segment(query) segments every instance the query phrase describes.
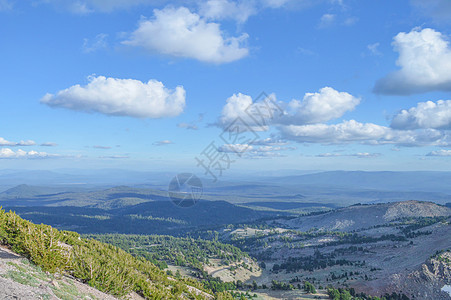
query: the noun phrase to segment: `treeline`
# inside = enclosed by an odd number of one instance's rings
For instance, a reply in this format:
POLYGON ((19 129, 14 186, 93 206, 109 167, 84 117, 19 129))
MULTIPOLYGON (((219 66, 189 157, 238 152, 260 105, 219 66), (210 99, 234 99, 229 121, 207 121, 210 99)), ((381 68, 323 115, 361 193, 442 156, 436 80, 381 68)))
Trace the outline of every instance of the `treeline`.
POLYGON ((134 256, 140 256, 155 263, 162 269, 167 268, 167 263, 179 266, 186 266, 200 270, 203 270, 203 266, 210 263, 209 258, 221 259, 223 264, 228 265, 234 262, 238 262, 249 256, 238 248, 231 245, 221 243, 215 240, 212 241, 200 239, 186 238, 180 238, 164 235, 136 235, 114 234, 85 235, 89 238, 93 238, 102 242, 114 245, 126 251, 134 256))
POLYGON ((321 254, 317 249, 313 256, 290 257, 281 264, 274 264, 272 271, 276 273, 283 270, 287 272, 296 272, 302 270, 313 272, 314 270, 323 269, 333 266, 337 265, 342 266, 364 266, 366 262, 362 261, 351 261, 344 259, 335 259, 335 255, 331 254, 321 254))
POLYGON ((340 288, 337 289, 329 287, 327 290, 330 299, 337 300, 410 300, 405 294, 397 293, 393 292, 392 294, 386 294, 381 297, 370 296, 363 293, 356 293, 353 288, 348 289, 340 288))
MULTIPOLYGON (((96 240, 81 238, 78 233, 67 231, 60 231, 43 224, 37 225, 22 219, 13 212, 6 212, 0 208, 0 243, 9 247, 15 252, 21 254, 46 271, 53 273, 68 274, 102 291, 119 297, 123 297, 133 291, 148 299, 177 299, 181 298, 196 299, 206 299, 212 292, 204 287, 201 283, 193 279, 181 278, 172 278, 152 263, 141 257, 135 257, 119 248, 96 240)), ((216 299, 232 299, 230 294, 226 293, 216 294, 216 299)))

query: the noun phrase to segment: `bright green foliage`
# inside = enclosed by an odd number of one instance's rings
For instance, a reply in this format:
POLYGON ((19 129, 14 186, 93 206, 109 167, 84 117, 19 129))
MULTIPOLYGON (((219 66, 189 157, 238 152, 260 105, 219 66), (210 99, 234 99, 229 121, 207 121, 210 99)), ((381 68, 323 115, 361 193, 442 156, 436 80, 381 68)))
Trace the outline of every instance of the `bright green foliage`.
POLYGON ((196 299, 206 299, 205 294, 200 293, 204 288, 199 282, 192 280, 171 278, 156 266, 143 258, 135 258, 130 254, 116 247, 95 240, 83 239, 76 232, 60 231, 46 225, 37 225, 22 219, 13 212, 6 212, 0 209, 0 243, 9 246, 14 251, 26 257, 46 271, 69 274, 100 290, 120 297, 134 291, 148 299, 175 299, 179 298, 196 299))
POLYGON ((304 290, 306 293, 315 294, 317 293, 316 289, 313 284, 307 281, 305 281, 304 284, 304 290))

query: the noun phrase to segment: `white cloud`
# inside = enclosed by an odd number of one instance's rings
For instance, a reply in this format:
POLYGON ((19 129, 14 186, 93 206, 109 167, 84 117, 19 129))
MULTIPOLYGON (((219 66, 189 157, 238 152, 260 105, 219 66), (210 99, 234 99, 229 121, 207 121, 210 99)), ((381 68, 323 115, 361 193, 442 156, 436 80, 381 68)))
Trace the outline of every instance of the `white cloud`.
POLYGON ((107 150, 112 148, 109 146, 95 145, 91 148, 100 149, 107 150))
POLYGON ((183 128, 190 130, 198 130, 198 123, 202 122, 204 117, 204 114, 202 113, 201 112, 198 116, 197 120, 192 121, 188 123, 186 122, 178 123, 176 127, 183 128))
POLYGON ((82 48, 84 53, 90 53, 103 49, 107 48, 108 42, 107 44, 107 39, 108 35, 103 33, 96 35, 96 36, 92 42, 88 39, 84 39, 83 48, 82 48))
POLYGON ((1 148, 0 151, 0 159, 21 159, 19 158, 28 159, 35 159, 52 158, 59 157, 59 155, 46 153, 47 152, 38 152, 33 150, 28 152, 23 150, 19 149, 16 151, 11 150, 13 149, 7 148, 1 148))
POLYGON ((289 143, 285 140, 273 138, 266 138, 264 139, 257 140, 252 142, 252 145, 273 146, 281 146, 286 145, 289 143))
POLYGON ((239 93, 238 94, 234 94, 226 100, 226 104, 223 108, 221 116, 219 120, 219 125, 224 128, 228 128, 232 123, 234 128, 239 128, 240 131, 246 131, 250 130, 257 131, 265 131, 269 129, 269 125, 273 123, 283 112, 283 111, 273 94, 266 96, 266 95, 261 99, 254 102, 250 96, 239 93))
POLYGON ((179 123, 178 122, 177 127, 182 128, 184 128, 190 130, 198 130, 198 126, 196 124, 192 123, 188 123, 182 122, 183 123, 179 123))
POLYGON ((101 156, 98 158, 105 159, 126 159, 131 158, 127 155, 112 155, 110 156, 101 156))
POLYGON ((451 150, 440 149, 442 150, 433 151, 427 154, 426 156, 433 156, 446 157, 451 156, 451 150))
POLYGON ((439 32, 429 28, 421 29, 415 28, 409 33, 402 32, 395 36, 393 43, 395 51, 399 52, 399 57, 396 63, 400 68, 400 70, 390 73, 385 77, 377 81, 374 89, 374 93, 407 95, 409 94, 426 92, 436 90, 451 91, 451 49, 445 36, 439 32))
POLYGON ((168 7, 162 10, 154 9, 154 18, 141 20, 137 29, 133 32, 128 40, 122 42, 123 44, 131 46, 141 47, 151 52, 156 52, 167 55, 178 57, 192 58, 200 61, 212 63, 226 63, 238 60, 248 55, 249 51, 243 44, 249 36, 245 33, 238 37, 225 37, 218 23, 208 22, 197 14, 190 12, 186 7, 174 8, 168 7))
POLYGON ((40 144, 40 146, 47 147, 53 147, 58 146, 58 144, 51 142, 47 142, 40 144))
POLYGON ((332 153, 324 153, 316 155, 318 157, 349 157, 368 158, 372 158, 381 156, 381 154, 379 153, 372 153, 364 152, 361 152, 357 153, 348 154, 332 153))
POLYGON ((372 145, 394 144, 402 146, 447 146, 451 145, 451 135, 447 132, 433 129, 415 130, 395 130, 388 127, 378 125, 370 123, 361 123, 354 120, 350 120, 337 124, 330 125, 326 124, 298 125, 280 126, 282 137, 286 139, 302 143, 340 144, 358 143, 372 145))
POLYGON ((370 51, 372 55, 379 56, 383 55, 382 54, 378 49, 380 45, 380 43, 376 43, 372 44, 369 44, 367 47, 369 51, 370 51))
POLYGON ((345 19, 344 24, 344 25, 349 26, 351 26, 355 24, 359 21, 359 18, 355 17, 349 17, 345 19))
POLYGON ((407 110, 403 110, 394 117, 391 124, 391 128, 402 129, 433 128, 451 129, 451 100, 440 100, 436 102, 429 101, 417 103, 418 105, 407 110))
POLYGON ((35 142, 31 140, 16 142, 12 142, 5 139, 1 137, 0 138, 0 146, 32 146, 37 144, 35 142))
POLYGON ((249 17, 257 12, 257 10, 253 2, 254 1, 240 1, 216 0, 210 0, 203 2, 201 2, 199 14, 207 19, 216 20, 229 19, 233 19, 240 23, 244 23, 249 17))
POLYGON ((229 153, 233 153, 243 158, 249 158, 253 159, 258 158, 262 158, 279 157, 284 156, 278 152, 281 151, 294 150, 297 148, 293 147, 267 146, 261 146, 257 147, 252 144, 225 144, 217 148, 219 152, 229 153))
POLYGON ((158 146, 163 146, 173 144, 173 142, 169 140, 163 140, 155 142, 154 141, 153 145, 158 146))
POLYGON ((327 27, 333 24, 336 18, 336 15, 334 14, 324 14, 320 19, 319 27, 327 27))
POLYGON ((251 145, 247 144, 224 144, 218 148, 218 151, 222 152, 231 153, 235 153, 240 154, 246 151, 250 151, 254 149, 255 148, 251 145))
POLYGON ((254 131, 267 131, 270 125, 285 124, 296 125, 300 125, 324 122, 341 117, 347 112, 352 110, 360 103, 360 99, 355 97, 348 93, 344 92, 340 92, 330 87, 325 87, 314 93, 306 93, 301 101, 297 100, 293 100, 288 103, 284 103, 277 100, 274 94, 264 97, 263 101, 253 101, 252 97, 241 93, 235 94, 228 98, 222 112, 218 125, 226 129, 230 124, 234 124, 233 129, 235 129, 236 123, 245 123, 239 128, 243 131, 253 130, 254 131))
POLYGON ((330 87, 324 87, 316 93, 306 93, 302 101, 294 100, 289 103, 289 107, 291 114, 285 117, 282 123, 299 124, 308 124, 324 122, 341 117, 345 113, 352 110, 360 103, 360 99, 355 97, 348 93, 344 92, 339 92, 330 87))
POLYGON ((54 95, 50 94, 45 95, 40 102, 53 107, 60 107, 79 111, 92 112, 97 112, 108 115, 123 116, 127 116, 139 118, 156 118, 177 116, 183 112, 185 105, 185 91, 183 87, 179 86, 174 90, 167 89, 161 82, 154 80, 150 80, 146 83, 137 80, 129 79, 124 79, 108 78, 101 76, 89 76, 89 83, 85 86, 75 85, 71 87, 60 91, 54 95))

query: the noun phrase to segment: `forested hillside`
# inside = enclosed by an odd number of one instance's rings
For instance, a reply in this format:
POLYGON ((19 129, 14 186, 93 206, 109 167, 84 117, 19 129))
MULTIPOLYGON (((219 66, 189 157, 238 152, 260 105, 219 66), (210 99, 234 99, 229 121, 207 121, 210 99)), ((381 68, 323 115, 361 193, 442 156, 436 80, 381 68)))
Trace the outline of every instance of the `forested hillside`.
MULTIPOLYGON (((10 248, 15 252, 24 256, 47 272, 70 275, 104 292, 121 297, 126 295, 133 291, 148 299, 213 299, 213 293, 199 282, 191 279, 181 278, 173 278, 169 276, 154 264, 143 258, 137 258, 119 248, 91 239, 81 238, 79 234, 74 232, 57 230, 47 225, 37 225, 23 219, 13 212, 6 212, 0 209, 0 243, 10 248)), ((215 299, 226 299, 231 296, 224 293, 218 293, 215 299)))

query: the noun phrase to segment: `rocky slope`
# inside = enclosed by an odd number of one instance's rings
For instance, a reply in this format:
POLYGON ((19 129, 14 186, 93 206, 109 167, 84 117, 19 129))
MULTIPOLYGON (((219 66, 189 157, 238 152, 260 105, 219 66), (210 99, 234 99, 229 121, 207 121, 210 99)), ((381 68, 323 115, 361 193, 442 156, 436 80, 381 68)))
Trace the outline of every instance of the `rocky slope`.
MULTIPOLYGON (((71 278, 62 276, 55 276, 43 271, 38 267, 34 265, 27 260, 5 248, 0 248, 0 299, 19 299, 24 300, 47 299, 98 299, 113 300, 117 298, 101 292, 91 287, 71 278)), ((131 300, 134 296, 130 295, 131 300)))
POLYGON ((448 251, 428 260, 417 270, 405 276, 401 275, 396 276, 392 276, 393 282, 391 288, 396 289, 401 289, 407 293, 411 298, 420 299, 451 300, 451 292, 446 292, 451 285, 451 252, 448 251))
POLYGON ((326 230, 332 230, 349 231, 362 229, 385 224, 396 219, 405 218, 451 216, 451 208, 430 202, 410 201, 369 205, 357 205, 332 211, 324 214, 302 217, 297 218, 288 222, 289 227, 304 231, 314 228, 326 230))

